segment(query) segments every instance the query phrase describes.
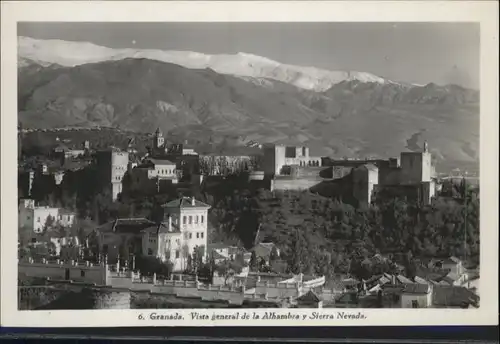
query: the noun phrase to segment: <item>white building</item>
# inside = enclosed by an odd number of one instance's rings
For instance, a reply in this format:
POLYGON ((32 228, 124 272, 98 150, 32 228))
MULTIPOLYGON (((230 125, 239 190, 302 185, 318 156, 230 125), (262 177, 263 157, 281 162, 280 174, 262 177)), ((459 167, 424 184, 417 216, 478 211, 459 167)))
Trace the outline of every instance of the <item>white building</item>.
POLYGON ((64 209, 42 206, 35 206, 34 200, 28 199, 23 199, 20 203, 18 212, 19 218, 19 227, 23 227, 27 229, 32 230, 36 233, 42 232, 45 226, 49 224, 56 225, 61 225, 65 227, 69 227, 75 222, 75 214, 64 209))
POLYGON ((152 226, 142 231, 142 243, 144 255, 153 255, 163 260, 170 260, 174 265, 174 271, 183 271, 187 266, 188 256, 192 255, 196 247, 201 248, 204 261, 207 253, 207 220, 209 205, 196 200, 194 198, 182 197, 182 198, 169 202, 163 206, 165 213, 164 221, 159 225, 152 226))
POLYGON ((401 308, 426 308, 431 307, 432 303, 432 286, 428 284, 420 284, 414 283, 406 285, 401 295, 401 308))

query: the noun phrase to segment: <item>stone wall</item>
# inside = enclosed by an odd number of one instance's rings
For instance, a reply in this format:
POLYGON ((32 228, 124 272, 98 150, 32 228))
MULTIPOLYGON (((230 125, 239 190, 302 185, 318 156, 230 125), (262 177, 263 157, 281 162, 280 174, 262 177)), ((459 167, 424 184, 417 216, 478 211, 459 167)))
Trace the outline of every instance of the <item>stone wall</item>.
POLYGON ((19 276, 48 278, 56 280, 68 280, 83 282, 94 283, 98 285, 106 285, 111 282, 110 277, 111 277, 106 265, 101 265, 81 264, 74 262, 65 262, 59 261, 51 262, 44 260, 42 262, 24 261, 18 262, 18 272, 19 276))
POLYGON ((94 305, 93 309, 129 309, 131 301, 131 295, 129 291, 117 291, 97 290, 93 290, 92 295, 94 299, 94 305))
POLYGON ((323 179, 319 178, 314 178, 308 179, 302 178, 298 179, 288 178, 278 178, 273 180, 272 186, 272 190, 306 190, 311 188, 321 183, 323 179))

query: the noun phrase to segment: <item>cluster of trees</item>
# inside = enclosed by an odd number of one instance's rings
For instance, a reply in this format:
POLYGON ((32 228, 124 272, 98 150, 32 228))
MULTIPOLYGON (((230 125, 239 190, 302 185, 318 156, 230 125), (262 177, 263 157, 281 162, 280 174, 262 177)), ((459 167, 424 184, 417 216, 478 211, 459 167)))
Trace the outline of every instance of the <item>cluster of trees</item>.
POLYGON ((392 262, 400 263, 410 274, 414 269, 415 259, 423 257, 448 257, 452 255, 466 257, 470 264, 479 263, 479 190, 461 189, 458 194, 466 197, 439 197, 430 205, 425 206, 402 199, 390 199, 368 208, 356 208, 348 204, 307 192, 272 192, 261 190, 254 192, 235 189, 232 194, 227 193, 215 196, 210 216, 217 233, 235 242, 240 242, 249 249, 257 241, 272 241, 282 249, 280 260, 286 263, 286 270, 293 272, 319 273, 328 275, 337 272, 348 272, 365 277, 374 272, 391 272, 398 267, 392 262), (366 259, 378 254, 390 257, 389 261, 371 261, 366 259))
POLYGON ((199 162, 199 172, 205 175, 227 175, 249 171, 254 170, 258 163, 258 159, 254 156, 247 158, 231 157, 229 158, 224 155, 216 156, 218 155, 209 155, 200 157, 199 162))

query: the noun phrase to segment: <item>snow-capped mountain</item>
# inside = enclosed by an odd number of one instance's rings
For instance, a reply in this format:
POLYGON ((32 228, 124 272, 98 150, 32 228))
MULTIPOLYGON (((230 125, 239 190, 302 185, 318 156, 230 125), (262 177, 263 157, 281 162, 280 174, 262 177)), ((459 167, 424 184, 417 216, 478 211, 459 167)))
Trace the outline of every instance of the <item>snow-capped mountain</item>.
POLYGON ((83 64, 113 60, 121 60, 127 58, 143 58, 176 64, 191 69, 204 69, 209 68, 219 73, 245 77, 270 79, 288 83, 300 88, 322 92, 343 81, 352 81, 371 82, 383 84, 393 82, 369 73, 353 71, 332 71, 311 67, 307 67, 283 64, 266 58, 246 53, 211 55, 201 53, 185 51, 169 51, 145 49, 113 49, 86 42, 74 42, 59 40, 42 40, 25 37, 18 37, 18 52, 20 59, 28 59, 41 65, 54 64, 70 67, 83 64))

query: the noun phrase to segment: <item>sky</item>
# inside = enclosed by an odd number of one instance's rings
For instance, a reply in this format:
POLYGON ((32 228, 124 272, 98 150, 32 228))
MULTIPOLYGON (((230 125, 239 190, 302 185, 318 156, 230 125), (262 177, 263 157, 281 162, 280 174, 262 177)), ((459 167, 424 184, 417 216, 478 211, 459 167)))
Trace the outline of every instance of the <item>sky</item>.
POLYGON ((284 63, 334 70, 346 70, 367 72, 396 81, 424 84, 432 82, 442 85, 452 83, 479 90, 479 67, 480 51, 479 24, 473 23, 278 23, 81 23, 39 23, 18 23, 18 35, 41 39, 59 39, 71 41, 84 41, 112 48, 136 48, 192 51, 210 54, 231 54, 241 52, 262 56, 284 63))

